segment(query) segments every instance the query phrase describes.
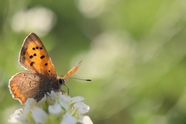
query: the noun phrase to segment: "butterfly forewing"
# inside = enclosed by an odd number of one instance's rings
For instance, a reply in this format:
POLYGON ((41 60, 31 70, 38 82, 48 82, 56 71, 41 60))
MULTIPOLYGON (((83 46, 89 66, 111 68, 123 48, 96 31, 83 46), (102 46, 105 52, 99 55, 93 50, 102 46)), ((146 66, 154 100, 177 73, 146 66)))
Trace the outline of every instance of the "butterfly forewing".
POLYGON ((33 72, 45 75, 48 77, 57 77, 55 69, 51 60, 42 42, 36 34, 32 33, 30 35, 26 37, 23 43, 22 48, 20 52, 20 56, 19 60, 20 64, 26 68, 27 69, 32 71, 33 72))
POLYGON ((81 64, 82 61, 80 61, 77 65, 68 71, 63 78, 66 79, 76 72, 81 64))

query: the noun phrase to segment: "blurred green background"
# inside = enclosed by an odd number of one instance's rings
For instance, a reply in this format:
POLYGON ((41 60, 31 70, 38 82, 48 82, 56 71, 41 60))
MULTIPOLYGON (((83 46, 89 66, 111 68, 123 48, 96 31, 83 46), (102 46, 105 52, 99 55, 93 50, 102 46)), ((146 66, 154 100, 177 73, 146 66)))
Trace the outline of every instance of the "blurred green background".
POLYGON ((88 0, 42 0, 38 1, 34 0, 0 0, 0 106, 0 123, 8 123, 7 120, 12 113, 21 106, 18 101, 13 99, 8 88, 8 82, 12 75, 21 71, 25 71, 18 63, 18 55, 24 38, 31 32, 35 32, 42 40, 52 59, 58 74, 63 76, 67 71, 81 60, 83 60, 82 65, 78 71, 73 77, 84 78, 91 78, 93 82, 86 82, 75 80, 68 80, 67 84, 70 89, 70 96, 83 96, 86 104, 90 106, 90 111, 88 114, 95 124, 186 124, 186 40, 186 4, 184 0, 88 0))

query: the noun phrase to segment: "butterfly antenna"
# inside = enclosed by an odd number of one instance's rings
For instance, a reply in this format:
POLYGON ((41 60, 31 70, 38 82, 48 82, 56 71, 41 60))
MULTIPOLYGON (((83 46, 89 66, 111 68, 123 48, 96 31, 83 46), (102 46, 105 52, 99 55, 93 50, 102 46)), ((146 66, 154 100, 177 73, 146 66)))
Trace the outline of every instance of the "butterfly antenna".
POLYGON ((71 77, 67 79, 73 79, 85 81, 93 81, 90 79, 84 79, 71 77))

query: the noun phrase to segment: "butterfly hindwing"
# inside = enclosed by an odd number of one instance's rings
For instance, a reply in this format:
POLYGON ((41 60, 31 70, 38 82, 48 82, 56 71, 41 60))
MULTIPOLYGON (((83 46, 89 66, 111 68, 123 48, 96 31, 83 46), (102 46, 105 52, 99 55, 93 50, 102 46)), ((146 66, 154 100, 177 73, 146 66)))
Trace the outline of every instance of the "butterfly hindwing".
POLYGON ((13 98, 15 98, 21 101, 21 103, 27 102, 25 101, 29 98, 36 98, 37 101, 39 101, 44 95, 43 89, 41 89, 44 85, 46 81, 40 76, 37 75, 37 74, 29 72, 21 72, 19 73, 18 73, 11 78, 9 82, 9 87, 11 92, 13 96, 13 98), (38 97, 39 96, 41 97, 38 97))

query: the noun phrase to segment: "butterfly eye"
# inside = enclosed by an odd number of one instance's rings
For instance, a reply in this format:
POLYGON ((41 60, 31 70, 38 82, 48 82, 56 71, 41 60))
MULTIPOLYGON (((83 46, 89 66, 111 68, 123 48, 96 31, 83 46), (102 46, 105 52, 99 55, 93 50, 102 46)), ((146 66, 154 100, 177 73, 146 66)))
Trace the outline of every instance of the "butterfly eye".
POLYGON ((60 84, 61 85, 65 85, 65 80, 61 78, 58 80, 59 85, 60 84))

